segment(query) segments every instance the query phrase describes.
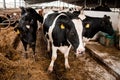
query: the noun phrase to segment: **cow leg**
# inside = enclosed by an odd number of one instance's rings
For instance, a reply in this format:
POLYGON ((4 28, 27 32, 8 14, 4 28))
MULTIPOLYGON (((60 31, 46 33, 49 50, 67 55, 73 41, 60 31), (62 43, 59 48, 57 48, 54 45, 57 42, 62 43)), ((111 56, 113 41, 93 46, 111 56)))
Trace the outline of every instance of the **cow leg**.
POLYGON ((36 42, 37 41, 32 42, 29 44, 29 48, 32 49, 32 54, 33 52, 32 57, 34 60, 35 58, 35 54, 36 56, 35 52, 36 42))
POLYGON ((66 69, 70 69, 69 62, 68 61, 68 57, 69 53, 65 53, 64 55, 65 61, 65 67, 66 69))
POLYGON ((69 62, 68 63, 68 58, 71 47, 71 45, 69 46, 63 46, 58 49, 64 54, 65 61, 64 65, 65 63, 65 68, 68 69, 70 69, 69 62))
POLYGON ((50 42, 47 38, 47 51, 50 52, 50 42))
POLYGON ((23 46, 24 46, 24 50, 27 51, 27 42, 26 42, 22 40, 23 46))
POLYGON ((30 47, 32 48, 34 56, 35 54, 35 52, 36 42, 32 42, 31 46, 30 47))
POLYGON ((50 64, 48 68, 49 73, 50 72, 54 71, 53 70, 54 63, 57 57, 57 48, 52 45, 52 52, 53 50, 52 54, 52 58, 50 59, 52 59, 50 64))
POLYGON ((35 51, 35 45, 32 45, 31 47, 33 52, 32 57, 33 58, 35 58, 35 54, 36 56, 35 51))
POLYGON ((35 61, 36 61, 35 55, 36 57, 35 50, 36 45, 35 43, 32 47, 33 52, 33 56, 32 56, 35 61))
POLYGON ((24 54, 23 52, 23 55, 26 59, 28 57, 27 54, 27 45, 28 43, 23 40, 21 40, 23 44, 25 52, 24 54))
POLYGON ((47 53, 48 53, 47 55, 50 59, 51 57, 51 52, 52 54, 50 42, 47 38, 47 53))
POLYGON ((66 69, 70 69, 70 66, 68 60, 69 52, 71 48, 71 46, 69 46, 69 47, 64 49, 66 50, 62 53, 64 53, 65 63, 65 67, 66 69))

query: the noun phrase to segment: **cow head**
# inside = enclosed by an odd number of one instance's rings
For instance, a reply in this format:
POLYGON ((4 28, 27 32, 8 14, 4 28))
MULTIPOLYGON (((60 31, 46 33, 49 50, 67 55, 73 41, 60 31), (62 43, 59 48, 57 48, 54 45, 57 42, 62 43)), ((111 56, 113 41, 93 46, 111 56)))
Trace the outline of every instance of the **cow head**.
POLYGON ((109 34, 109 35, 113 35, 114 31, 112 25, 112 23, 110 21, 110 16, 104 15, 103 20, 101 26, 102 24, 102 28, 101 29, 103 30, 100 30, 109 34))
POLYGON ((94 17, 86 16, 86 17, 83 21, 83 25, 84 27, 83 32, 83 36, 89 38, 93 38, 93 37, 97 32, 101 31, 109 34, 110 35, 112 35, 114 32, 112 25, 112 23, 110 21, 110 17, 105 15, 103 18, 94 17))
POLYGON ((21 18, 20 18, 18 26, 15 28, 15 31, 19 32, 20 38, 21 39, 25 49, 26 51, 27 45, 28 43, 33 50, 34 52, 36 41, 36 32, 38 27, 37 22, 38 19, 42 24, 43 18, 43 17, 38 14, 37 13, 34 9, 30 8, 27 8, 21 7, 21 18))
POLYGON ((67 17, 65 15, 62 21, 64 21, 61 23, 64 23, 65 28, 66 32, 66 35, 68 40, 73 47, 76 53, 76 57, 77 56, 85 50, 84 45, 83 47, 82 34, 83 26, 82 25, 82 21, 79 19, 75 19, 71 20, 67 17))
POLYGON ((84 5, 81 9, 75 10, 70 13, 74 13, 72 14, 76 15, 82 20, 84 20, 86 17, 84 13, 84 5))

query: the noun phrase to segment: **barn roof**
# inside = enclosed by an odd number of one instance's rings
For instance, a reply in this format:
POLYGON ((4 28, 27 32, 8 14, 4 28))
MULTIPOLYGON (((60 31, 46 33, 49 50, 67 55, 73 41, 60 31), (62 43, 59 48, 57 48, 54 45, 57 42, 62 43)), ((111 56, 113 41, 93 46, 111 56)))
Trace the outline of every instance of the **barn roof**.
MULTIPOLYGON (((120 8, 120 4, 119 6, 120 2, 120 0, 59 0, 60 1, 66 2, 72 4, 76 5, 81 6, 85 5, 85 1, 86 2, 86 6, 89 7, 93 7, 100 4, 100 1, 103 3, 107 3, 108 6, 112 8, 120 8)), ((58 1, 56 0, 23 0, 27 3, 30 4, 43 3, 47 2, 58 1)))

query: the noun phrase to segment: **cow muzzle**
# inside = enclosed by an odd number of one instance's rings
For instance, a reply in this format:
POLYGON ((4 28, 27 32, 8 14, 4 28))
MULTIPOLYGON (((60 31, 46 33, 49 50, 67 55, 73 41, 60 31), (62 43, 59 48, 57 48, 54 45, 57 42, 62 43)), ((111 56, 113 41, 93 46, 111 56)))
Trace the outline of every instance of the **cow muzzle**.
POLYGON ((77 57, 84 53, 85 52, 85 48, 83 47, 81 47, 77 49, 75 54, 76 56, 77 57))

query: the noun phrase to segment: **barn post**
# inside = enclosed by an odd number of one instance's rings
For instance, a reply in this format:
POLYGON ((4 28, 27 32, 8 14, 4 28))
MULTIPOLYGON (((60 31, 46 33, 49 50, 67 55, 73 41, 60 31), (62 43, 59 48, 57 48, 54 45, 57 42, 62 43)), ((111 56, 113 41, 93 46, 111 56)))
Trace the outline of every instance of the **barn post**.
MULTIPOLYGON (((68 7, 69 9, 69 5, 68 3, 68 7)), ((67 0, 67 4, 68 2, 68 0, 67 0)))
POLYGON ((19 0, 19 6, 21 6, 21 0, 19 0))
POLYGON ((86 8, 87 7, 86 4, 86 0, 84 2, 84 7, 86 8))
POLYGON ((14 8, 16 8, 16 0, 14 0, 14 8))
POLYGON ((3 8, 6 9, 6 0, 3 0, 3 8))

